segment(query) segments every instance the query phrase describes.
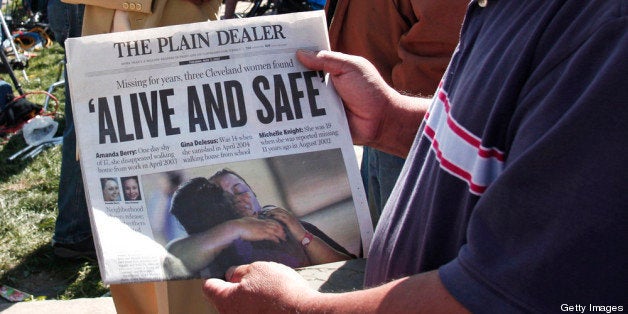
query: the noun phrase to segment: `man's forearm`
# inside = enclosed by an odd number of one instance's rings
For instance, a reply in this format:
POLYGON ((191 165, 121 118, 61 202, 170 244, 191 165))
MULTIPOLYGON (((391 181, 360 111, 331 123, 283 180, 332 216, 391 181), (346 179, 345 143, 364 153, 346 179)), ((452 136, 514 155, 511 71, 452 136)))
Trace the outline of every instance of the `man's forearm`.
POLYGON ((429 106, 430 100, 402 95, 385 82, 372 64, 363 58, 335 52, 298 50, 297 57, 306 67, 315 70, 322 70, 329 73, 336 90, 343 100, 354 144, 359 145, 367 145, 401 157, 406 156, 414 139, 419 125, 429 106))
POLYGON ((406 158, 415 137, 420 124, 431 103, 431 99, 414 97, 402 95, 396 95, 394 100, 395 106, 391 106, 389 111, 380 124, 378 135, 373 142, 363 144, 391 154, 404 158, 406 158))
POLYGON ((304 297, 304 300, 297 305, 296 311, 306 313, 330 313, 334 312, 347 313, 405 313, 409 312, 418 313, 468 313, 468 311, 450 295, 441 282, 437 270, 404 278, 370 289, 338 294, 315 293, 304 297))
POLYGON ((468 313, 468 311, 450 295, 441 282, 437 270, 404 278, 370 289, 344 293, 321 293, 309 287, 308 283, 298 274, 284 265, 273 263, 259 262, 232 268, 226 275, 227 282, 217 279, 208 279, 204 285, 204 292, 209 301, 222 313, 256 312, 261 313, 405 313, 468 313))

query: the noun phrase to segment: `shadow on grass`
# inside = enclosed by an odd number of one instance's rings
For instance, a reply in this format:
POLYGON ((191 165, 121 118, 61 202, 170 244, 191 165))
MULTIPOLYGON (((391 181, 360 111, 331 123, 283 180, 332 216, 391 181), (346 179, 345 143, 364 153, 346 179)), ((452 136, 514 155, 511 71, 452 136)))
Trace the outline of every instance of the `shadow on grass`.
POLYGON ((5 272, 0 278, 0 282, 32 295, 36 298, 42 296, 48 299, 69 299, 99 297, 109 291, 102 283, 98 266, 96 261, 62 259, 54 256, 51 245, 47 244, 41 246, 23 258, 17 266, 5 272))
POLYGON ((11 136, 7 141, 2 144, 3 148, 0 152, 0 164, 2 164, 2 167, 0 167, 0 182, 6 182, 8 178, 12 176, 21 173, 28 165, 31 159, 25 160, 21 160, 19 157, 14 159, 13 161, 9 161, 9 158, 16 153, 27 146, 27 145, 23 137, 19 134, 14 134, 16 135, 11 136))

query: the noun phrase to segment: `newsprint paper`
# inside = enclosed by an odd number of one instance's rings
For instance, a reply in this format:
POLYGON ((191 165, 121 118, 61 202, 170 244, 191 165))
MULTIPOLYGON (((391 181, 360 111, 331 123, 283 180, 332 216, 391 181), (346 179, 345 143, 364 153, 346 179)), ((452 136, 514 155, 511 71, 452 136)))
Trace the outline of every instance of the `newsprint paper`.
POLYGON ((80 159, 102 278, 105 283, 112 283, 220 277, 229 266, 260 260, 276 261, 292 267, 309 266, 318 259, 319 240, 330 250, 345 257, 359 257, 367 253, 372 235, 372 226, 346 119, 340 100, 324 73, 308 70, 296 60, 295 51, 301 48, 313 50, 330 49, 323 11, 201 23, 76 38, 67 41, 68 73, 80 159), (255 236, 256 229, 250 226, 269 219, 277 221, 274 236, 255 236))

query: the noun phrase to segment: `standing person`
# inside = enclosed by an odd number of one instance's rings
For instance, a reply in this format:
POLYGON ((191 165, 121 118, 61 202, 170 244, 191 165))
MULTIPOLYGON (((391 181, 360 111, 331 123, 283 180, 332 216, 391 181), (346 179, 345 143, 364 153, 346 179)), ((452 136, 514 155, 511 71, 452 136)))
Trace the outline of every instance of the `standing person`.
MULTIPOLYGON (((221 1, 217 0, 151 0, 132 2, 125 0, 61 0, 66 3, 85 5, 82 29, 82 36, 108 33, 118 31, 132 30, 212 20, 217 20, 221 1)), ((192 307, 195 302, 178 302, 172 298, 165 283, 137 283, 135 284, 125 284, 111 285, 110 290, 118 313, 155 313, 168 310, 169 302, 192 307)), ((75 180, 81 177, 78 163, 75 159, 76 154, 75 145, 67 148, 65 144, 62 160, 73 160, 75 180)), ((73 199, 69 200, 69 204, 83 204, 85 200, 83 186, 77 184, 73 199)), ((75 213, 74 220, 67 224, 89 221, 86 205, 80 212, 75 213)), ((181 307, 179 311, 186 312, 201 311, 201 309, 191 310, 181 307)), ((59 218, 64 214, 65 208, 59 207, 59 218)))
POLYGON ((84 16, 83 36, 106 33, 117 31, 132 30, 213 20, 217 20, 221 1, 217 0, 152 0, 132 2, 124 0, 61 0, 65 3, 86 4, 84 16))
MULTIPOLYGON (((457 44, 463 17, 469 0, 436 0, 432 1, 418 0, 402 0, 398 1, 380 0, 329 0, 326 6, 327 17, 330 22, 329 31, 330 43, 332 50, 363 57, 373 63, 386 82, 400 92, 411 95, 430 97, 436 89, 457 44)), ((362 158, 361 171, 373 223, 375 225, 404 165, 405 158, 364 145, 362 158)), ((417 122, 422 118, 417 116, 417 122)))
POLYGON ((81 25, 82 25, 84 5, 76 5, 64 3, 59 0, 48 0, 47 7, 47 16, 50 28, 53 32, 56 41, 64 48, 64 43, 67 38, 78 37, 81 35, 81 25))
MULTIPOLYGON (((96 256, 84 192, 84 188, 79 164, 76 158, 76 140, 66 71, 64 70, 64 80, 65 106, 64 111, 65 127, 63 133, 61 168, 58 196, 58 215, 56 221, 54 233, 52 240, 53 251, 56 256, 63 258, 73 258, 86 257, 94 260, 96 256)), ((59 0, 49 0, 47 9, 50 27, 54 34, 55 39, 63 48, 66 38, 80 37, 84 6, 63 3, 59 0)))
POLYGON ((628 114, 626 82, 628 46, 628 7, 623 0, 592 1, 578 0, 476 1, 469 4, 458 47, 416 136, 406 131, 417 122, 412 116, 427 108, 428 100, 402 95, 385 84, 371 64, 360 58, 332 52, 299 52, 296 57, 309 68, 328 72, 345 105, 355 144, 367 144, 390 153, 407 154, 407 161, 375 231, 365 273, 366 290, 339 294, 325 294, 314 291, 294 272, 276 264, 260 262, 235 268, 227 275, 228 282, 209 278, 204 287, 207 298, 223 312, 238 311, 351 312, 360 313, 413 311, 417 312, 542 313, 565 311, 565 306, 586 303, 609 309, 625 308, 628 274, 626 267, 626 232, 628 195, 625 191, 628 146, 622 144, 628 136, 628 114))

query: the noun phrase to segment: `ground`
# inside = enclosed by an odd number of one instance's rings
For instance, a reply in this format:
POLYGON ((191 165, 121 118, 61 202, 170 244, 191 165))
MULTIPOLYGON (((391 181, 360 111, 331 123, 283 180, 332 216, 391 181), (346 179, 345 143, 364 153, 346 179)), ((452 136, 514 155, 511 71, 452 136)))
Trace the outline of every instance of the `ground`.
MULTIPOLYGON (((1 284, 13 287, 31 295, 35 298, 46 299, 52 299, 82 297, 98 297, 108 292, 99 280, 100 276, 96 261, 85 260, 66 260, 58 258, 53 254, 52 249, 49 244, 41 247, 24 259, 20 263, 4 274, 5 281, 1 284)), ((0 303, 7 303, 6 299, 0 297, 0 303)))

